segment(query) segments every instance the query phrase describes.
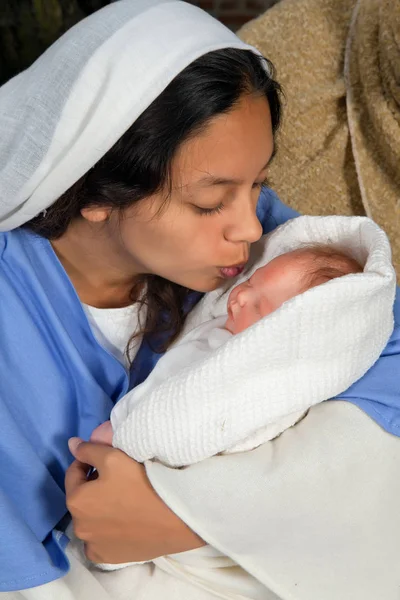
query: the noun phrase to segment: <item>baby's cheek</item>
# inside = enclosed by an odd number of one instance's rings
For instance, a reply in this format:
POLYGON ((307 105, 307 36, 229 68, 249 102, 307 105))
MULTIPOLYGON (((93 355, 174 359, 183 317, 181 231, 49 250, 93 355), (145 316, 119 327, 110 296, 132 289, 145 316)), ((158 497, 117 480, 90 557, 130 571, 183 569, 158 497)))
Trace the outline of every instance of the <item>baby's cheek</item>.
POLYGON ((247 327, 249 327, 257 322, 261 319, 261 316, 258 305, 257 307, 252 307, 251 311, 249 313, 248 318, 248 322, 247 327))
POLYGON ((259 310, 260 318, 267 316, 276 310, 277 307, 268 299, 263 297, 260 301, 259 310))
POLYGON ((257 309, 253 306, 246 305, 246 306, 242 308, 241 312, 237 319, 235 319, 236 331, 235 333, 239 333, 250 327, 252 325, 259 321, 261 317, 258 313, 257 309))

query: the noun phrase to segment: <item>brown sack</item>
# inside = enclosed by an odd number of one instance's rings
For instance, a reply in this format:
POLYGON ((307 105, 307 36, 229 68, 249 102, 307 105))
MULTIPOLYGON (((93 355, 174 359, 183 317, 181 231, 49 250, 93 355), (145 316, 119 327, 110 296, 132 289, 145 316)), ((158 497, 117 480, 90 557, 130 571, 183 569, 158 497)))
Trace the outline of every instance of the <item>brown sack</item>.
POLYGON ((270 169, 270 181, 283 201, 305 214, 367 214, 385 229, 391 239, 396 269, 400 272, 400 139, 400 0, 283 0, 260 17, 243 27, 239 33, 240 38, 255 46, 274 63, 286 96, 283 124, 278 140, 279 150, 270 169))

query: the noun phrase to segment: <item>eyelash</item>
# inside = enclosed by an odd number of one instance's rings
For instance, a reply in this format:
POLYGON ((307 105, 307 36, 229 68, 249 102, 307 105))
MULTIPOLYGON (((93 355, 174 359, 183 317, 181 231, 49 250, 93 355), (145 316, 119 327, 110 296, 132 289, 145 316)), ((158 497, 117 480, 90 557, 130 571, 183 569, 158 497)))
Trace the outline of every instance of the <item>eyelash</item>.
POLYGON ((224 203, 220 203, 217 207, 209 208, 195 207, 199 214, 202 215, 208 215, 217 214, 221 213, 224 207, 224 203))
MULTIPOLYGON (((211 208, 209 208, 195 207, 199 214, 204 216, 216 214, 220 214, 224 208, 224 204, 221 202, 218 206, 211 208)), ((259 188, 260 189, 265 184, 264 180, 263 182, 255 182, 252 187, 255 189, 259 188)))

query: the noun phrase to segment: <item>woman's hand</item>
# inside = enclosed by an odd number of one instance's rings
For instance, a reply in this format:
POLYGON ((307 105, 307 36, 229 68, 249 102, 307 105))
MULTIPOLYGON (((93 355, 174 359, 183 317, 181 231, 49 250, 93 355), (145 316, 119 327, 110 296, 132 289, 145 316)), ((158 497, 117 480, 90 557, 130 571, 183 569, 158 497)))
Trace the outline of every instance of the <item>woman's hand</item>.
POLYGON ((67 471, 65 483, 68 508, 72 516, 75 534, 85 542, 86 554, 90 560, 100 563, 119 563, 151 560, 159 556, 190 550, 204 545, 203 540, 198 536, 166 506, 150 485, 144 467, 119 450, 102 445, 82 441, 73 437, 70 441, 70 450, 76 459, 67 471), (95 467, 99 476, 93 480, 87 480, 88 465, 95 467))

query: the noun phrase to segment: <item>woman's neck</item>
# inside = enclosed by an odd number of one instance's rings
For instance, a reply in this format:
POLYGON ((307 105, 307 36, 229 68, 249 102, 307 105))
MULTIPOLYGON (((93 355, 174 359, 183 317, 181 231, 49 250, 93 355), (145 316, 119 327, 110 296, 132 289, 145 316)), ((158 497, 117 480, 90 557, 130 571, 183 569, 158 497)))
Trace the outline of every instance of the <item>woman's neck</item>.
POLYGON ((103 225, 91 225, 83 219, 73 223, 62 237, 52 242, 52 247, 69 277, 82 303, 99 308, 117 308, 129 305, 134 301, 131 294, 133 286, 139 274, 132 264, 132 260, 126 260, 121 248, 115 248, 110 237, 107 232, 107 227, 103 225))

